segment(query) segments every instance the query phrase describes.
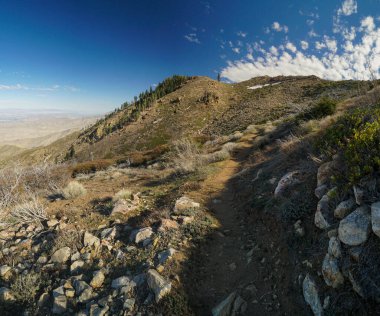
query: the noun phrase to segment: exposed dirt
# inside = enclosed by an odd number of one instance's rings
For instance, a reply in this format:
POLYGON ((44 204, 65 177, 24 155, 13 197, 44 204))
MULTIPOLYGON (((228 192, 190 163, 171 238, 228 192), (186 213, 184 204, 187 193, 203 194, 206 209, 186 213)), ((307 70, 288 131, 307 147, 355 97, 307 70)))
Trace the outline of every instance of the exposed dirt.
POLYGON ((190 302, 197 315, 210 315, 210 310, 235 290, 249 303, 245 315, 276 315, 307 314, 302 298, 302 294, 294 273, 294 260, 287 242, 288 238, 282 222, 276 217, 252 206, 246 198, 251 188, 239 181, 239 177, 234 177, 241 169, 241 164, 248 160, 253 151, 251 143, 255 136, 241 144, 233 159, 226 161, 219 173, 213 175, 204 182, 201 191, 193 194, 194 198, 201 198, 208 203, 208 208, 219 221, 220 227, 211 233, 207 241, 194 251, 189 262, 185 286, 187 292, 190 296, 190 302))

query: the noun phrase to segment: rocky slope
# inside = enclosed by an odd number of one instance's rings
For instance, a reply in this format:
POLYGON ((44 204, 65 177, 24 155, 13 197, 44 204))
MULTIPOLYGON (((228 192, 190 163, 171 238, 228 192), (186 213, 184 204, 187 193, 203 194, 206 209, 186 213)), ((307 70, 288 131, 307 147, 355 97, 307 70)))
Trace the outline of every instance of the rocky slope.
POLYGON ((191 79, 175 91, 159 99, 135 121, 94 141, 89 141, 88 134, 74 135, 52 146, 21 156, 37 161, 43 157, 61 157, 74 144, 73 158, 85 161, 81 163, 21 165, 6 168, 0 171, 1 218, 0 227, 0 307, 2 314, 61 315, 295 315, 375 314, 378 300, 379 207, 377 151, 380 110, 376 107, 377 91, 365 83, 349 82, 327 82, 314 77, 260 77, 240 84, 228 85, 200 77, 191 79), (127 158, 139 153, 146 158, 133 165, 127 158), (362 153, 368 153, 358 169, 353 167, 362 153), (109 157, 111 152, 113 159, 99 161, 86 159, 109 157), (166 144, 165 151, 148 150, 166 144))

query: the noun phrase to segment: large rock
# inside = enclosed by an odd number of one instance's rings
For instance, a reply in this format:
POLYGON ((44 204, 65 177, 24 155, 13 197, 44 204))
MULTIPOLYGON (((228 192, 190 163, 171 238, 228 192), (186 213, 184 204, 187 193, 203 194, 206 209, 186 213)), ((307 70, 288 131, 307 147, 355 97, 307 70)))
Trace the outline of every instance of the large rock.
POLYGON ((112 288, 117 289, 127 286, 130 284, 131 280, 128 276, 122 276, 118 278, 113 280, 111 286, 112 288))
POLYGON ((373 203, 371 206, 371 214, 372 230, 379 238, 380 236, 380 200, 379 202, 373 203))
POLYGON ((328 253, 332 256, 338 259, 339 258, 340 258, 342 254, 340 241, 339 240, 337 237, 333 236, 332 236, 329 241, 328 253))
POLYGON ((365 242, 368 238, 370 231, 370 225, 371 221, 369 213, 369 208, 366 206, 361 206, 342 220, 340 222, 338 231, 339 239, 344 243, 351 246, 356 246, 361 244, 365 242))
POLYGON ((336 258, 328 253, 325 257, 323 262, 322 269, 322 273, 326 284, 334 288, 338 287, 344 283, 344 278, 341 272, 340 272, 337 258, 336 258))
POLYGON ((9 289, 5 287, 0 287, 0 302, 11 302, 15 300, 15 299, 10 289, 9 289))
POLYGON ((355 200, 352 198, 349 199, 344 201, 343 201, 340 203, 339 204, 334 211, 334 216, 337 218, 341 219, 348 215, 351 212, 355 205, 355 200))
POLYGON ((300 171, 296 170, 288 173, 283 176, 278 183, 276 188, 274 192, 274 196, 277 198, 279 197, 287 190, 291 187, 301 182, 300 177, 300 171))
POLYGON ((120 214, 127 214, 139 208, 140 202, 138 195, 133 195, 133 197, 131 200, 123 199, 118 200, 115 204, 111 213, 111 215, 120 214))
POLYGON ((68 261, 70 257, 71 253, 71 251, 70 247, 64 247, 54 252, 54 253, 51 258, 51 262, 56 263, 64 263, 68 261))
POLYGON ((89 247, 93 246, 95 247, 99 247, 100 245, 100 239, 93 235, 87 231, 84 234, 84 246, 89 247))
POLYGON ((90 283, 90 285, 94 288, 99 288, 103 285, 105 278, 105 277, 104 273, 100 270, 93 272, 93 277, 90 283))
POLYGON ((329 223, 330 213, 330 199, 327 193, 322 198, 318 203, 317 208, 317 210, 315 214, 314 222, 317 227, 321 229, 325 229, 329 228, 331 224, 329 223))
POLYGON ((146 227, 144 228, 143 228, 132 231, 130 238, 130 241, 134 242, 137 244, 143 242, 149 238, 150 238, 153 233, 152 228, 150 227, 146 227))
POLYGON ((159 264, 164 264, 167 260, 171 259, 174 254, 175 254, 176 250, 172 248, 167 249, 157 254, 157 257, 159 264))
POLYGON ((162 219, 159 228, 158 226, 158 231, 161 232, 170 231, 168 230, 177 229, 179 228, 179 224, 175 221, 170 219, 162 219))
POLYGON ((54 314, 62 314, 66 313, 67 309, 67 300, 66 296, 62 295, 61 295, 54 297, 52 312, 54 314))
POLYGON ((328 191, 328 186, 324 184, 322 185, 317 187, 314 192, 315 196, 319 199, 321 199, 328 191))
POLYGON ((175 204, 174 211, 174 213, 179 214, 185 214, 189 211, 191 210, 198 209, 200 206, 200 204, 185 196, 183 196, 177 200, 175 204))
POLYGON ((107 228, 103 230, 102 229, 101 235, 101 239, 109 240, 113 240, 117 237, 118 233, 117 228, 115 227, 109 227, 111 228, 107 228))
POLYGON ((365 192, 364 189, 356 185, 356 186, 353 187, 354 194, 355 198, 356 204, 361 205, 364 203, 364 196, 365 192))
POLYGON ((171 283, 163 278, 156 270, 152 269, 149 269, 147 273, 147 282, 149 287, 152 291, 154 293, 156 302, 159 302, 162 297, 163 297, 171 291, 171 283))
POLYGON ((318 290, 316 285, 309 275, 307 275, 304 280, 303 283, 303 295, 306 302, 311 308, 314 315, 317 316, 322 316, 323 314, 323 310, 321 302, 318 294, 318 290))
POLYGON ((233 292, 225 299, 212 309, 212 316, 231 316, 240 315, 244 314, 247 305, 246 301, 241 298, 236 292, 233 292))

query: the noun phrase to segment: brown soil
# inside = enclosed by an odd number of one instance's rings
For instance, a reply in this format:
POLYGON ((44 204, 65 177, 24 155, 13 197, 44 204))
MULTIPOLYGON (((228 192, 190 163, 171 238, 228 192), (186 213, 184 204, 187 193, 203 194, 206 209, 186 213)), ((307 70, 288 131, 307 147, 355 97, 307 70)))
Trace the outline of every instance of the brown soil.
POLYGON ((246 140, 237 151, 233 159, 226 161, 219 173, 213 175, 204 182, 201 191, 193 194, 197 199, 201 198, 208 204, 208 208, 220 223, 220 227, 211 233, 207 241, 193 252, 186 274, 185 283, 186 292, 190 295, 190 302, 197 315, 210 315, 210 310, 235 290, 249 303, 245 315, 294 315, 307 314, 303 300, 300 286, 296 281, 292 252, 287 243, 288 238, 282 222, 276 217, 250 205, 248 196, 252 194, 250 186, 241 183, 238 177, 233 177, 242 169, 241 164, 248 160, 253 151, 250 141, 246 140), (247 254, 251 251, 251 261, 247 254))

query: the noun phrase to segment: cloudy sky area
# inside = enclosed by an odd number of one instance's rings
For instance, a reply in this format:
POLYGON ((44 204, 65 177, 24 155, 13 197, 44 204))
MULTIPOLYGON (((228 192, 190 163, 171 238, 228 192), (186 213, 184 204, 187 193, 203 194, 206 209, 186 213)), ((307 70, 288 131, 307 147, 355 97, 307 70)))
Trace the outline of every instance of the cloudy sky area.
POLYGON ((136 1, 122 0, 101 1, 95 0, 50 1, 44 0, 23 0, 0 1, 0 108, 3 112, 9 109, 56 109, 87 114, 104 113, 113 109, 140 92, 156 84, 172 74, 205 75, 216 78, 218 71, 222 74, 223 80, 230 82, 245 80, 255 76, 268 75, 314 75, 331 80, 350 79, 368 79, 374 76, 380 77, 380 0, 340 0, 318 1, 291 0, 287 1, 269 0, 264 1, 244 0, 163 0, 159 1, 145 0, 136 1))

